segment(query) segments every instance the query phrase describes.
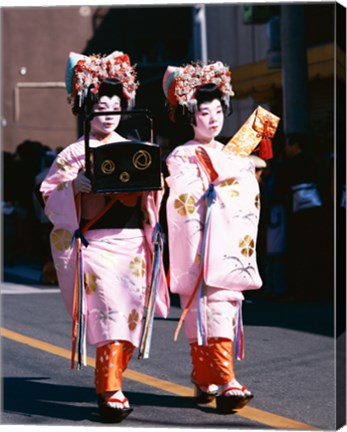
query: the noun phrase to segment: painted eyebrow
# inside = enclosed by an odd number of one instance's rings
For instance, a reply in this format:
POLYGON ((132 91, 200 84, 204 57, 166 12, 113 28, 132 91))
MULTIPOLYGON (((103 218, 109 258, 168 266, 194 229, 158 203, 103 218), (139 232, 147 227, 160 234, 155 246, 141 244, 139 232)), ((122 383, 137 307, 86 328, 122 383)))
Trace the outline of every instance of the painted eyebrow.
MULTIPOLYGON (((103 102, 97 104, 99 105, 97 106, 102 107, 107 107, 108 105, 107 103, 103 102)), ((122 105, 119 103, 115 103, 111 106, 118 107, 122 105)))
POLYGON ((215 111, 221 111, 222 109, 222 107, 219 107, 214 110, 212 110, 208 108, 203 108, 199 110, 202 113, 207 113, 215 111))

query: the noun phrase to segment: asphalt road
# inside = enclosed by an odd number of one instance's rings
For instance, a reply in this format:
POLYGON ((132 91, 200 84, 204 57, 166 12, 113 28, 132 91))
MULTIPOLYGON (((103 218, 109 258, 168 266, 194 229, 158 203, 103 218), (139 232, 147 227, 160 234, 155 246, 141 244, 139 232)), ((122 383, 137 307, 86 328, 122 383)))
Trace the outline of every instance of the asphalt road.
MULTIPOLYGON (((180 313, 174 299, 168 320, 156 319, 155 324, 150 359, 139 360, 134 356, 124 379, 123 389, 134 409, 133 413, 121 423, 121 427, 206 428, 249 429, 335 430, 336 403, 334 317, 333 304, 329 302, 290 304, 266 301, 254 295, 252 300, 245 302, 243 311, 245 332, 245 359, 235 365, 237 379, 251 389, 255 396, 248 406, 231 415, 218 415, 213 406, 198 407, 193 402, 191 384, 189 380, 190 368, 189 350, 182 330, 177 342, 173 342, 173 336, 180 313)), ((94 347, 88 347, 88 366, 79 371, 70 369, 69 353, 70 349, 71 323, 57 287, 46 287, 18 279, 5 277, 9 282, 2 282, 2 311, 1 334, 3 394, 1 425, 94 426, 104 426, 100 421, 97 410, 93 382, 94 347)))

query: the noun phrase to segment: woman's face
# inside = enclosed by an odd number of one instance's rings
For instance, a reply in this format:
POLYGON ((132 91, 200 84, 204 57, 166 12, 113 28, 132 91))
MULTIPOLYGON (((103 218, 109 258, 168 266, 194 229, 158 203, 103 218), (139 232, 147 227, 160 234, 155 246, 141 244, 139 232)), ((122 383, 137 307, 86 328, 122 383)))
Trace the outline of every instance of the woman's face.
POLYGON ((219 135, 222 129, 224 121, 224 115, 222 107, 220 102, 217 98, 210 102, 205 102, 200 105, 200 109, 195 113, 195 119, 196 125, 193 125, 195 139, 199 141, 204 143, 208 143, 212 140, 218 135, 219 135))
MULTIPOLYGON (((118 127, 120 120, 120 115, 100 115, 94 117, 91 122, 91 132, 96 135, 106 136, 110 134, 118 127)), ((103 96, 99 99, 98 103, 94 105, 93 112, 114 111, 121 111, 121 102, 118 96, 115 95, 111 97, 107 96, 103 96)))

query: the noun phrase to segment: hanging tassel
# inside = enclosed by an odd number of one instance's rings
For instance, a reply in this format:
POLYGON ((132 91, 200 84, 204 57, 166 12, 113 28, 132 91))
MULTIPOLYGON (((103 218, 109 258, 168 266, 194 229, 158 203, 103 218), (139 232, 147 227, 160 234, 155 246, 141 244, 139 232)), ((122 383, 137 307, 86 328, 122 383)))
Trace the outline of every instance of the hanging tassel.
MULTIPOLYGON (((77 337, 79 325, 78 320, 78 300, 79 282, 78 267, 76 264, 75 271, 74 288, 73 301, 72 334, 72 342, 71 355, 70 368, 74 370, 75 364, 75 358, 77 341, 77 337)), ((78 255, 76 258, 76 263, 78 259, 78 255)), ((77 240, 78 242, 81 240, 77 240)), ((79 247, 79 245, 76 246, 79 247)), ((77 256, 77 251, 76 254, 77 256)))
POLYGON ((160 260, 162 252, 163 239, 163 235, 161 225, 157 222, 153 235, 154 248, 153 255, 152 265, 151 280, 149 292, 149 298, 148 302, 146 319, 145 320, 143 332, 141 340, 138 358, 141 359, 145 359, 149 357, 150 348, 153 328, 154 315, 155 309, 156 299, 158 288, 160 265, 160 260))
POLYGON ((85 297, 84 275, 82 253, 81 248, 79 248, 78 260, 79 260, 79 312, 79 317, 78 346, 78 354, 77 369, 80 370, 82 365, 86 367, 86 324, 85 319, 86 315, 85 306, 85 297))
POLYGON ((76 243, 76 262, 75 275, 74 292, 73 313, 72 336, 71 364, 71 368, 74 369, 75 363, 75 357, 77 352, 77 369, 80 370, 82 365, 86 366, 86 324, 85 319, 86 315, 85 306, 85 298, 83 262, 82 256, 81 245, 82 243, 86 248, 89 244, 81 230, 77 229, 74 234, 72 240, 72 248, 76 243))
POLYGON ((198 345, 201 345, 206 346, 207 344, 207 335, 206 326, 205 313, 204 284, 204 280, 202 279, 199 287, 197 301, 197 341, 198 345))
POLYGON ((242 308, 242 301, 239 301, 237 315, 237 321, 235 339, 235 347, 236 345, 235 354, 235 358, 238 360, 243 360, 244 358, 244 333, 243 329, 242 308))
MULTIPOLYGON (((203 278, 202 278, 199 286, 197 300, 197 333, 198 345, 207 345, 207 321, 206 317, 207 305, 207 296, 206 287, 203 278)), ((211 211, 211 205, 215 202, 216 198, 216 194, 214 186, 211 182, 209 186, 203 197, 203 198, 207 200, 207 206, 204 229, 201 251, 201 265, 203 267, 206 248, 206 244, 207 236, 209 226, 211 211)))
POLYGON ((263 131, 257 135, 259 137, 260 135, 261 139, 259 146, 259 157, 263 159, 264 160, 268 160, 273 158, 272 143, 270 138, 270 134, 268 130, 268 126, 269 124, 268 120, 265 120, 263 127, 263 131))
POLYGON ((81 238, 77 236, 72 240, 77 242, 76 249, 76 266, 75 273, 74 296, 73 312, 72 335, 71 365, 72 370, 75 366, 75 357, 77 352, 77 369, 80 370, 82 365, 86 366, 86 330, 85 317, 86 313, 85 309, 84 288, 83 265, 82 261, 81 238))
POLYGON ((263 159, 264 160, 268 160, 273 158, 272 146, 272 142, 271 141, 269 138, 262 138, 259 149, 259 157, 263 159))

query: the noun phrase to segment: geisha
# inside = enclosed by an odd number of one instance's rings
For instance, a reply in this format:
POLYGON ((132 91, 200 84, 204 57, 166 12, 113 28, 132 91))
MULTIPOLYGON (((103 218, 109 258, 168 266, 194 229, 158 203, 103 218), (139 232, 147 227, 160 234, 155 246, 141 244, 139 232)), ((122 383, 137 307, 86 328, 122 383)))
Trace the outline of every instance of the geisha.
POLYGON ((168 234, 170 265, 170 290, 179 295, 183 312, 179 326, 184 323, 185 334, 190 346, 192 365, 191 380, 195 387, 196 402, 207 403, 216 398, 217 408, 220 413, 229 413, 246 405, 254 397, 250 390, 236 380, 233 357, 242 360, 244 342, 241 310, 244 290, 260 288, 262 283, 256 264, 255 251, 259 213, 259 189, 254 173, 254 164, 250 159, 229 155, 222 151, 224 145, 215 138, 221 133, 225 116, 231 112, 230 98, 234 95, 230 80, 230 71, 223 63, 218 62, 208 65, 188 65, 184 67, 168 67, 163 79, 163 89, 167 99, 171 120, 179 124, 185 123, 191 126, 192 138, 172 151, 166 161, 170 173, 166 180, 169 187, 167 206, 168 234))
MULTIPOLYGON (((115 192, 111 194, 93 194, 90 178, 85 174, 85 155, 84 136, 66 147, 57 157, 41 187, 45 203, 45 212, 53 224, 51 235, 51 247, 60 287, 67 310, 74 319, 72 365, 74 368, 76 344, 80 346, 86 343, 96 346, 95 386, 102 421, 120 422, 133 410, 122 390, 122 377, 135 349, 143 343, 143 323, 144 309, 148 302, 154 249, 153 238, 158 222, 162 191, 115 192), (76 294, 76 284, 82 289, 82 301, 76 294), (81 329, 85 333, 77 340, 81 329)), ((138 86, 135 70, 131 65, 127 55, 117 51, 106 57, 94 56, 88 57, 74 53, 69 55, 66 82, 75 115, 89 107, 94 112, 119 111, 133 107, 136 90, 138 86)), ((95 116, 91 121, 90 146, 95 147, 126 140, 116 132, 120 116, 106 114, 95 116)), ((166 318, 169 310, 169 297, 160 255, 156 294, 153 311, 166 318)))

